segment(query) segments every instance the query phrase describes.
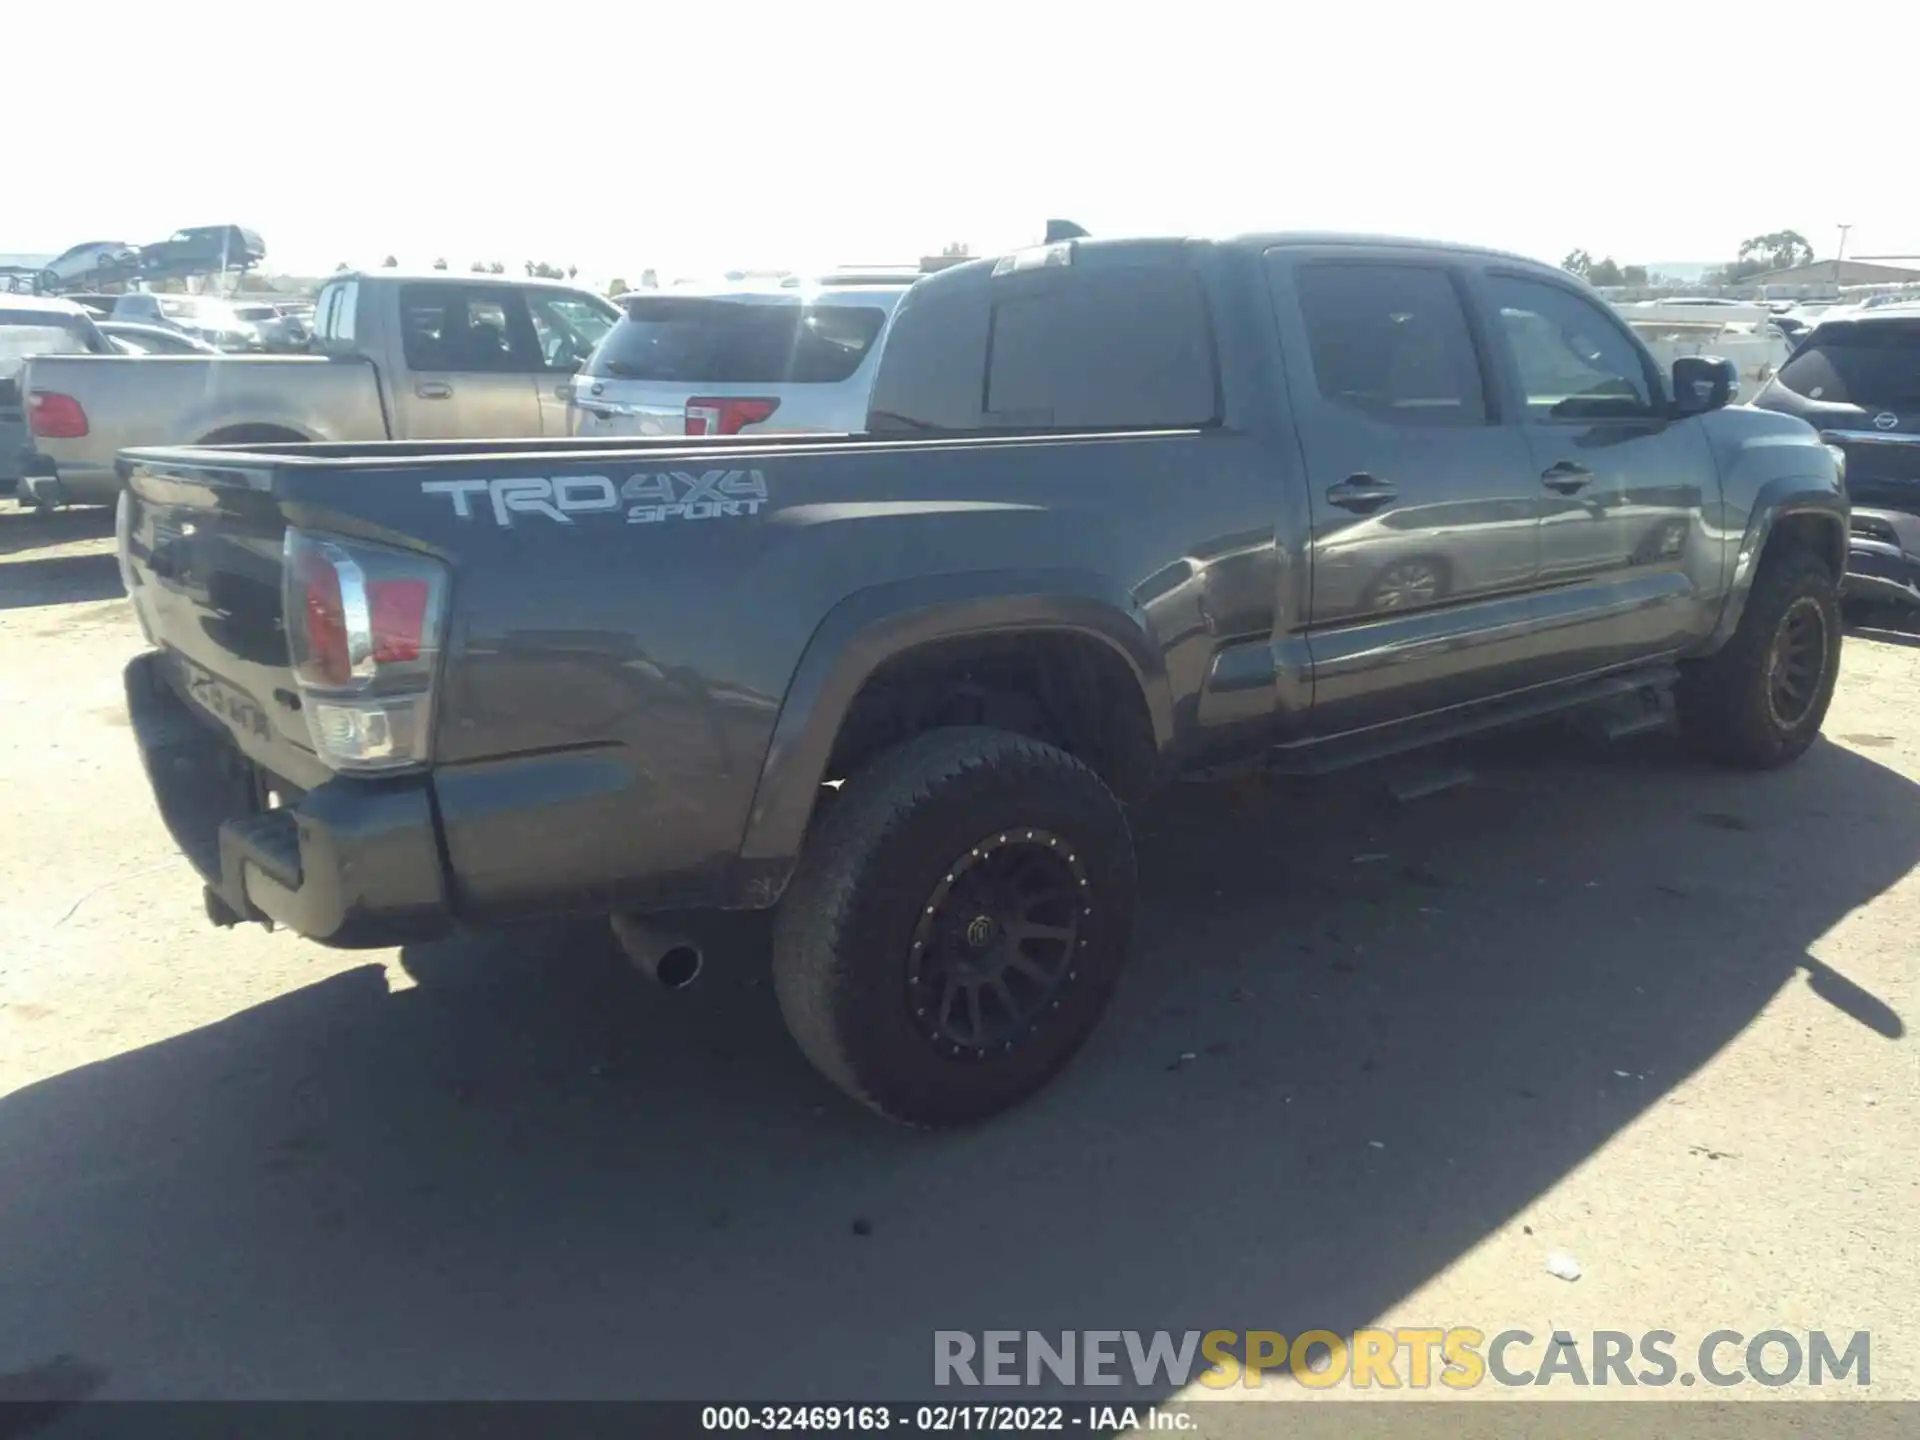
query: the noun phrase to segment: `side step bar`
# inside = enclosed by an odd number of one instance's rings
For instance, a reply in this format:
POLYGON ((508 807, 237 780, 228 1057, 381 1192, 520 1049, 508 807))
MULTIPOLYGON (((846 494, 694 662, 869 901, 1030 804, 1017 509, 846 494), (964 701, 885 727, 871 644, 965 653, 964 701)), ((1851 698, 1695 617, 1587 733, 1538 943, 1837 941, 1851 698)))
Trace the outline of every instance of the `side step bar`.
POLYGON ((1423 720, 1376 728, 1354 735, 1279 747, 1268 754, 1267 771, 1295 776, 1324 774, 1453 740, 1462 739, 1571 712, 1601 707, 1616 707, 1620 714, 1607 716, 1602 728, 1609 739, 1663 726, 1671 715, 1670 694, 1680 675, 1675 665, 1661 664, 1617 673, 1566 688, 1553 688, 1490 704, 1458 708, 1423 720))

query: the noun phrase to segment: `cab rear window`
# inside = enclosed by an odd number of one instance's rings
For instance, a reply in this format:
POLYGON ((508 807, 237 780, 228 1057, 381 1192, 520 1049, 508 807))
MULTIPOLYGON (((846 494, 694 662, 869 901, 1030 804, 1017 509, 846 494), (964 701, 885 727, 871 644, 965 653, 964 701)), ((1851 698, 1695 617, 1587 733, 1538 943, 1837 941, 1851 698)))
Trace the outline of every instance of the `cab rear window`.
POLYGON ((1182 265, 1139 265, 1081 269, 1070 267, 943 285, 923 281, 895 317, 868 415, 874 432, 1091 430, 1204 427, 1218 423, 1221 412, 1210 315, 1199 277, 1182 265))
POLYGON ((750 383, 773 384, 835 383, 849 379, 858 369, 884 328, 886 311, 870 306, 747 303, 709 297, 641 297, 626 302, 624 315, 604 337, 587 366, 588 375, 671 383, 712 384, 750 383))
POLYGON ((1803 347, 1782 367, 1777 380, 1786 387, 1811 400, 1864 407, 1905 409, 1920 407, 1920 321, 1876 321, 1856 323, 1843 322, 1820 327, 1803 347))

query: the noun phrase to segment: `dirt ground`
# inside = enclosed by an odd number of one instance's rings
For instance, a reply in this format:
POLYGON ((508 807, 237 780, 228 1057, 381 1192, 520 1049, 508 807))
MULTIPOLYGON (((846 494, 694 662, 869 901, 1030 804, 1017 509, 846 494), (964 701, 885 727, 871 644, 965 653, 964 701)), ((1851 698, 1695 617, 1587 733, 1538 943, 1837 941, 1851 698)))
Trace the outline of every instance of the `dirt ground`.
MULTIPOLYGON (((1713 1329, 1872 1332, 1870 1396, 1920 1398, 1920 1080, 1913 1037, 1920 905, 1920 638, 1889 629, 1854 634, 1824 741, 1796 767, 1755 778, 1702 770, 1661 735, 1603 748, 1553 731, 1476 746, 1472 782, 1403 804, 1390 774, 1180 788, 1139 817, 1143 896, 1134 962, 1114 1010, 1080 1062, 1040 1100, 986 1127, 936 1137, 897 1131, 840 1100, 786 1040, 765 977, 765 925, 746 917, 715 925, 708 974, 684 993, 660 993, 619 961, 599 926, 560 927, 358 955, 203 920, 199 887, 157 820, 124 717, 119 668, 140 644, 100 513, 31 520, 0 505, 0 835, 0 1379, 43 1373, 100 1397, 913 1397, 929 1392, 935 1329, 1337 1330, 1372 1324, 1677 1332, 1680 1353, 1713 1329), (1547 1273, 1552 1251, 1578 1260, 1576 1281, 1547 1273)), ((1723 1396, 1836 1394, 1743 1386, 1723 1396)))

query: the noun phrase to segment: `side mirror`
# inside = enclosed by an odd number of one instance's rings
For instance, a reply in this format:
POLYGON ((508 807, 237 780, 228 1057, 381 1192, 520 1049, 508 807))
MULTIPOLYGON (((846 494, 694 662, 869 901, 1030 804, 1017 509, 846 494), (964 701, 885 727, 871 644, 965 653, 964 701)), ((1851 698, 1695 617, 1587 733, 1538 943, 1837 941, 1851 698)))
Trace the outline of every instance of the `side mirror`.
POLYGON ((1672 384, 1675 408, 1682 415, 1699 414, 1725 407, 1738 397, 1739 389, 1739 370, 1734 361, 1718 357, 1685 356, 1675 359, 1672 368, 1672 384))

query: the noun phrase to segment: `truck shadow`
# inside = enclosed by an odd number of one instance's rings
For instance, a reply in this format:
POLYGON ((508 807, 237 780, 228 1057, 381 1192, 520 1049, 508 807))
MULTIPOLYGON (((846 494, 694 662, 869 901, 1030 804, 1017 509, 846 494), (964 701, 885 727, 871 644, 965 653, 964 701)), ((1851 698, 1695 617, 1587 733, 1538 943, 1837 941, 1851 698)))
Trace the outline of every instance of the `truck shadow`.
POLYGON ((112 509, 90 508, 64 510, 38 517, 0 503, 0 611, 121 598, 124 593, 112 550, 93 547, 71 553, 31 555, 35 552, 112 539, 114 520, 112 509))
POLYGON ((199 1030, 56 1077, 0 1100, 0 1247, 11 1273, 0 1317, 0 1372, 71 1354, 112 1371, 114 1394, 768 1398, 916 1397, 931 1391, 934 1329, 1346 1329, 1366 1323, 1495 1231, 1718 1052, 1785 986, 1807 983, 1880 1038, 1904 1039, 1904 1018, 1807 953, 1827 930, 1905 875, 1920 854, 1917 787, 1872 761, 1825 743, 1789 771, 1755 777, 1702 772, 1658 738, 1601 752, 1542 737, 1468 751, 1474 782, 1402 805, 1385 792, 1394 775, 1283 787, 1251 782, 1177 790, 1139 817, 1143 904, 1133 967, 1114 1010, 1080 1062, 1036 1102, 987 1126, 938 1136, 897 1131, 853 1108, 810 1072, 783 1033, 765 978, 764 926, 750 916, 723 919, 700 985, 672 995, 647 989, 594 925, 537 930, 410 949, 411 989, 371 962, 199 1030))
POLYGON ((0 558, 80 541, 111 538, 114 532, 114 510, 110 507, 85 507, 69 508, 42 515, 19 509, 7 502, 0 502, 0 558))
POLYGON ((123 598, 125 593, 114 554, 81 554, 35 559, 0 561, 0 611, 123 598))

